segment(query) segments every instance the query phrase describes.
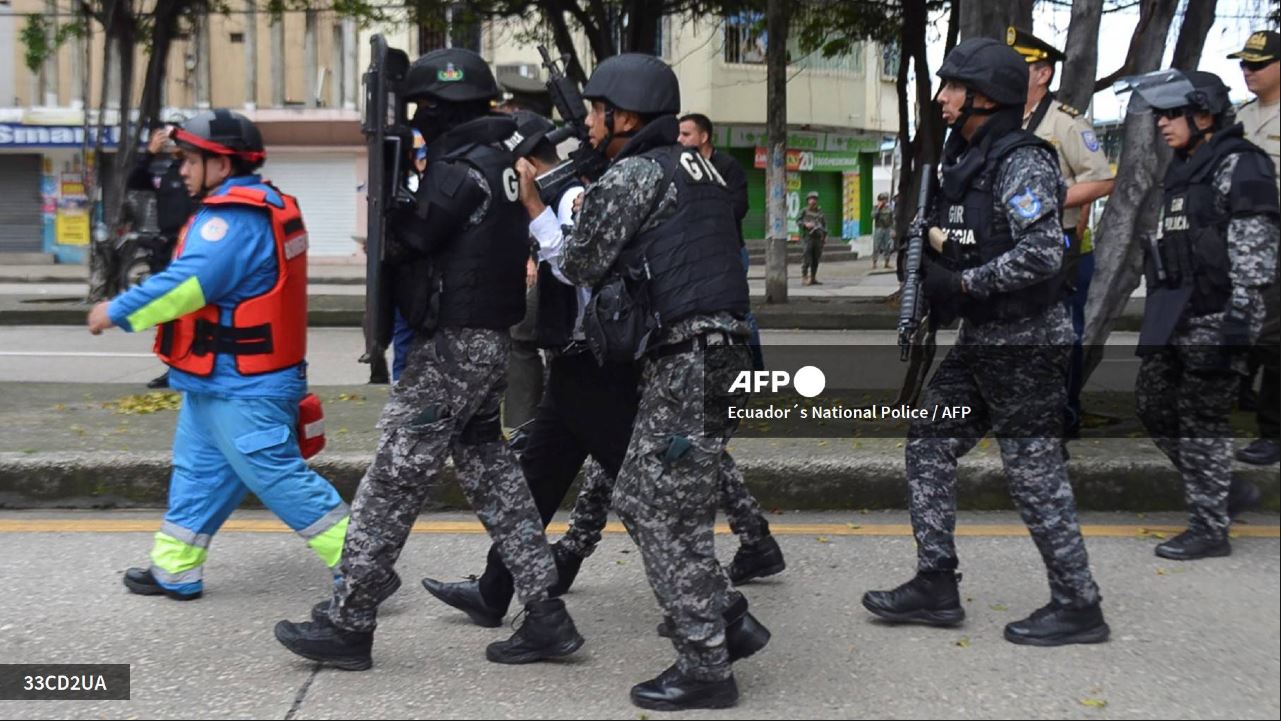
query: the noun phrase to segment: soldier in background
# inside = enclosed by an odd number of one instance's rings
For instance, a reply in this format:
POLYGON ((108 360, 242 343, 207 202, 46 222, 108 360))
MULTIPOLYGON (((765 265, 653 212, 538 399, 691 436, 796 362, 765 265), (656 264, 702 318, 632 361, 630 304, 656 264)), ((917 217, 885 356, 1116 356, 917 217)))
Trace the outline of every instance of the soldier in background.
POLYGON ((888 269, 894 250, 893 228, 894 222, 893 214, 894 210, 889 201, 889 193, 882 192, 878 195, 877 202, 873 209, 873 243, 872 268, 876 269, 877 258, 884 255, 885 261, 884 267, 888 269))
POLYGON ((818 203, 818 193, 812 190, 807 196, 807 205, 798 217, 797 221, 803 240, 802 285, 814 285, 821 284, 816 277, 818 267, 827 235, 826 220, 818 203))

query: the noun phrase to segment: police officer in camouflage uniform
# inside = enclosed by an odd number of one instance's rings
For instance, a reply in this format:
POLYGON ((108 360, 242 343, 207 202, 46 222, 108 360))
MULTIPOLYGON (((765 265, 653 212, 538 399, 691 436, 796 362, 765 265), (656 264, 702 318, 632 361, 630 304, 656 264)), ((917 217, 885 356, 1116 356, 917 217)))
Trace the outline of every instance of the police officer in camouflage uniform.
POLYGON ((1019 128, 1029 80, 1026 64, 1015 51, 993 40, 977 38, 961 42, 949 53, 938 73, 944 82, 937 99, 952 130, 944 152, 940 193, 932 214, 946 239, 926 253, 924 289, 935 322, 947 315, 961 316, 962 324, 955 345, 933 375, 920 406, 930 412, 941 409, 937 420, 913 420, 905 453, 913 530, 917 541, 918 573, 912 580, 892 590, 867 592, 862 603, 873 613, 887 620, 945 626, 958 624, 965 618, 957 587, 959 579, 955 539, 957 463, 990 430, 997 438, 1012 494, 1047 567, 1052 601, 1026 619, 1006 625, 1005 638, 1014 643, 1047 646, 1105 641, 1109 635, 1091 573, 1060 445, 1065 378, 1073 331, 1063 301, 1063 240, 1059 209, 1065 191, 1052 146, 1019 128), (945 419, 942 408, 968 406, 968 416, 945 419))
MULTIPOLYGON (((727 410, 746 401, 716 391, 729 388, 738 373, 750 368, 747 283, 742 270, 735 219, 725 183, 712 164, 697 151, 677 145, 679 87, 673 70, 652 55, 622 54, 600 63, 582 93, 593 104, 587 121, 593 142, 613 161, 604 175, 585 192, 578 220, 566 241, 563 270, 569 281, 595 287, 585 318, 586 335, 600 357, 641 355, 640 403, 624 464, 617 480, 613 505, 640 550, 650 584, 663 610, 673 619, 678 661, 657 677, 632 687, 631 700, 640 707, 663 710, 728 707, 739 696, 730 665, 744 651, 728 648, 725 615, 730 611, 729 581, 716 559, 713 533, 720 463, 732 429, 727 410)), ((758 650, 769 638, 738 598, 744 620, 757 628, 758 641, 749 651, 758 650)))
POLYGON ((282 644, 303 657, 351 670, 368 668, 378 605, 399 582, 393 567, 448 455, 454 459, 457 479, 514 575, 516 591, 527 612, 523 624, 509 640, 489 645, 486 658, 498 663, 525 663, 571 654, 583 644, 561 600, 549 598, 548 589, 555 581, 554 562, 526 481, 500 431, 499 408, 504 391, 510 343, 509 328, 521 319, 525 306, 525 263, 529 253, 528 220, 518 200, 518 181, 512 153, 503 144, 516 130, 515 120, 489 114, 490 102, 500 93, 487 64, 474 52, 455 48, 432 51, 411 64, 402 94, 417 107, 412 123, 428 144, 427 167, 416 194, 416 205, 394 221, 392 285, 397 307, 416 332, 405 369, 378 423, 382 433, 374 460, 357 490, 343 552, 342 577, 330 602, 313 609, 312 623, 279 622, 275 634, 282 644))
POLYGON ((1232 443, 1229 416, 1251 347, 1264 323, 1262 290, 1276 278, 1278 245, 1278 198, 1273 166, 1265 152, 1244 138, 1241 124, 1235 123, 1227 88, 1216 74, 1200 71, 1158 71, 1131 79, 1131 111, 1152 110, 1162 137, 1176 152, 1164 179, 1162 217, 1156 240, 1148 246, 1145 270, 1148 293, 1138 352, 1143 358, 1136 389, 1138 414, 1159 448, 1170 458, 1183 477, 1189 516, 1189 529, 1155 548, 1156 555, 1177 561, 1231 555, 1228 533, 1230 518, 1259 493, 1239 483, 1230 498, 1232 443))

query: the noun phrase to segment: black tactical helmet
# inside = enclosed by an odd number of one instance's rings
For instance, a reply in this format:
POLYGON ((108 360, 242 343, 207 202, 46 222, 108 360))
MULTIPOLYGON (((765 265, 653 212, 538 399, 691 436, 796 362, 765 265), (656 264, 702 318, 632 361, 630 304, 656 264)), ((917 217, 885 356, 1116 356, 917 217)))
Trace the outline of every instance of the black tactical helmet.
POLYGON ((228 156, 240 160, 249 171, 260 167, 266 158, 262 136, 254 123, 241 114, 225 109, 216 109, 197 113, 172 131, 170 137, 182 149, 199 150, 210 154, 228 156))
POLYGON ((1214 73, 1196 70, 1184 73, 1195 90, 1188 95, 1188 104, 1199 110, 1216 116, 1220 116, 1233 107, 1229 98, 1229 90, 1220 77, 1214 73))
POLYGON ((637 53, 625 53, 608 58, 597 66, 583 90, 582 96, 589 101, 602 101, 618 109, 645 115, 666 115, 679 113, 680 107, 680 96, 679 85, 676 75, 668 65, 654 56, 637 53))
POLYGON ((530 155, 547 134, 553 131, 555 127, 551 120, 537 113, 524 109, 515 111, 511 114, 517 125, 517 131, 508 142, 514 155, 519 158, 530 155))
POLYGON ((970 38, 959 43, 946 56, 937 74, 941 79, 954 81, 982 94, 1001 106, 1014 106, 1021 107, 1026 103, 1029 72, 1026 61, 1014 49, 991 38, 970 38))
POLYGON ((500 96, 500 90, 488 65, 477 53, 459 48, 445 48, 427 53, 411 64, 404 81, 402 96, 410 101, 423 96, 454 103, 494 100, 500 96))

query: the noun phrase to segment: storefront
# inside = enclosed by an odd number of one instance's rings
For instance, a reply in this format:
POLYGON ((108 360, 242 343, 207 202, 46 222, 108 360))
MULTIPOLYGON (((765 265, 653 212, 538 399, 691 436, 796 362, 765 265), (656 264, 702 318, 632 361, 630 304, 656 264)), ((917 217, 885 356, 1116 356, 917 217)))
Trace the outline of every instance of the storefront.
MULTIPOLYGON (((92 146, 96 128, 86 129, 80 125, 55 125, 12 123, 0 123, 0 252, 40 252, 52 254, 60 262, 77 263, 82 261, 90 241, 94 205, 85 193, 82 151, 86 143, 92 146)), ((103 148, 113 153, 119 137, 119 129, 110 127, 103 139, 103 148)))
MULTIPOLYGON (((881 140, 879 136, 794 130, 789 133, 786 159, 788 226, 789 236, 799 238, 796 219, 805 206, 807 194, 817 191, 831 236, 849 240, 871 233, 872 186, 870 180, 873 166, 881 140)), ((748 239, 764 238, 766 228, 766 163, 765 130, 759 127, 732 126, 717 129, 713 144, 736 159, 747 173, 749 210, 744 222, 744 236, 748 239)))

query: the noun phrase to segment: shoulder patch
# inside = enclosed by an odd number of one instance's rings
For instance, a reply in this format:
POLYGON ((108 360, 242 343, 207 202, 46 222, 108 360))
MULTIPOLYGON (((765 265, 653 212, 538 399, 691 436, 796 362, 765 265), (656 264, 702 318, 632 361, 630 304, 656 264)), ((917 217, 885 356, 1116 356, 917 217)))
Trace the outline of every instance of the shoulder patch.
POLYGON ((1100 148, 1100 144, 1095 134, 1092 130, 1086 130, 1081 133, 1084 145, 1091 152, 1097 152, 1100 148))
POLYGON ((1041 213, 1042 205, 1040 199, 1032 191, 1030 187, 1025 187, 1024 193, 1012 197, 1008 203, 1010 207, 1016 214, 1025 219, 1031 219, 1036 217, 1041 213))
POLYGON ((200 234, 202 239, 209 242, 217 242, 224 238, 229 228, 227 221, 220 216, 214 215, 205 221, 201 226, 201 230, 200 234))
POLYGON ((1069 105, 1060 102, 1058 105, 1060 110, 1065 113, 1072 117, 1078 117, 1081 115, 1080 111, 1069 105))

